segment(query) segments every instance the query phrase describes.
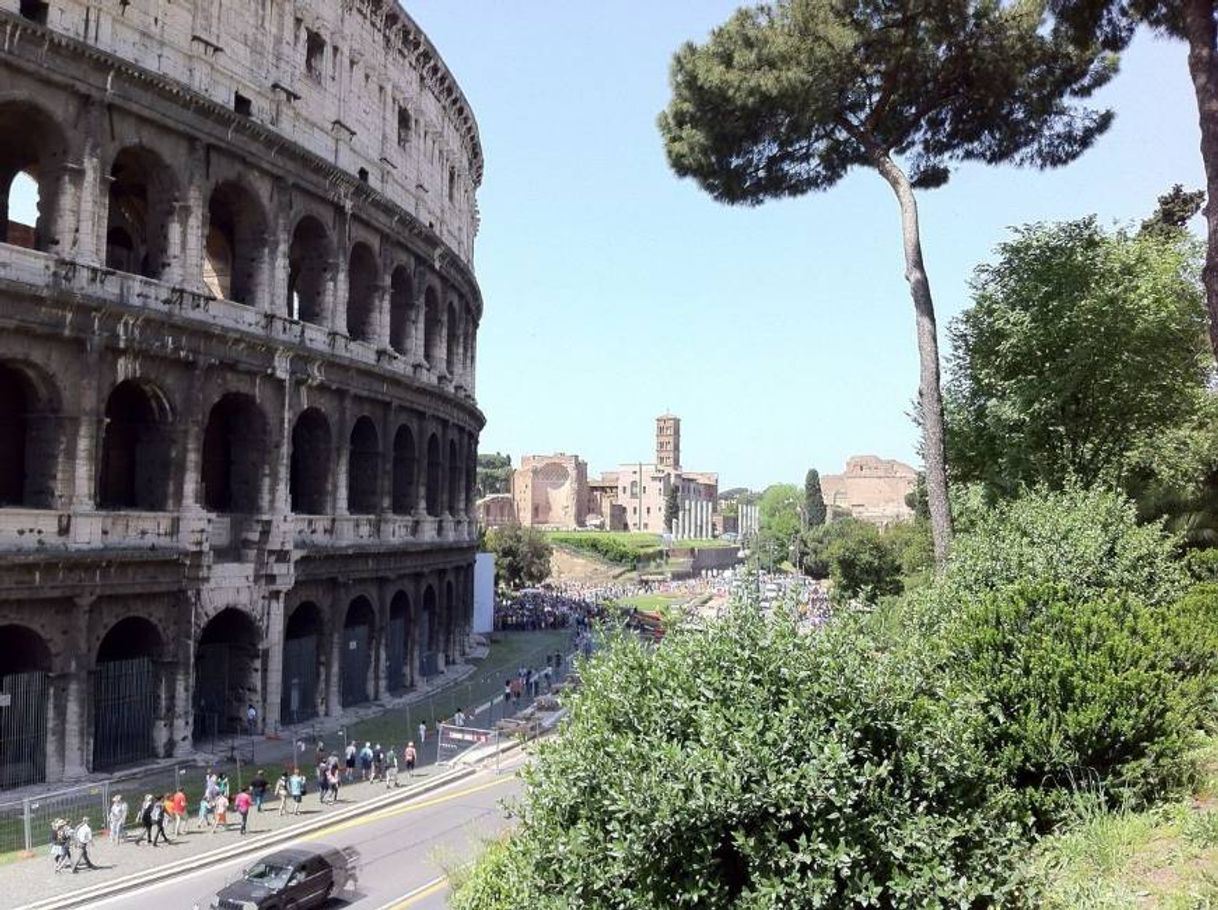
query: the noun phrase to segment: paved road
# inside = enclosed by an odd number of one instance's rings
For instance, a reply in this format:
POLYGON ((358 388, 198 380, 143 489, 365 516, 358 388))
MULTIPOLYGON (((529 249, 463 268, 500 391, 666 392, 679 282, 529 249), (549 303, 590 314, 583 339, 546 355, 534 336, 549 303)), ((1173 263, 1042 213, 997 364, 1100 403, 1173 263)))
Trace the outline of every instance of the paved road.
MULTIPOLYGON (((520 792, 521 783, 514 772, 527 758, 514 754, 497 773, 490 769, 408 803, 383 809, 362 817, 341 822, 283 846, 324 845, 358 850, 362 859, 358 889, 328 903, 327 910, 340 910, 347 907, 380 910, 440 910, 446 906, 447 892, 443 867, 470 859, 482 842, 510 824, 499 802, 520 792)), ((159 910, 197 905, 206 909, 213 893, 238 875, 258 855, 253 855, 218 865, 92 905, 107 910, 159 910)))

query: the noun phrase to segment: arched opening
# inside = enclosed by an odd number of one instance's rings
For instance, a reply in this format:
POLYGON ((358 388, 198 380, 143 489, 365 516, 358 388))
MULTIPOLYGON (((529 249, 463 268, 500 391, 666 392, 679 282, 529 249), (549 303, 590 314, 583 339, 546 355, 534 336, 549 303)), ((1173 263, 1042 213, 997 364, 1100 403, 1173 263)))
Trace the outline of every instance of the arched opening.
POLYGON ((351 433, 348 472, 348 511, 352 514, 374 514, 379 511, 378 497, 380 462, 379 440, 375 426, 369 417, 363 416, 356 421, 351 433))
POLYGON ((258 404, 251 396, 239 393, 227 393, 211 408, 204 436, 201 467, 204 505, 209 510, 222 513, 253 514, 261 511, 264 461, 267 457, 268 434, 266 421, 258 404))
POLYGON ((27 370, 0 363, 0 505, 42 509, 54 507, 59 435, 54 404, 27 370))
POLYGON ((392 272, 390 292, 390 319, 389 340, 391 348, 399 354, 406 355, 410 350, 410 335, 411 313, 413 306, 413 284, 408 270, 404 267, 398 267, 392 272))
POLYGON ((474 513, 477 483, 477 439, 471 434, 467 439, 465 475, 465 514, 472 518, 474 513))
POLYGON ((315 324, 325 323, 325 293, 334 255, 328 232, 320 220, 307 214, 297 224, 293 233, 289 253, 288 311, 291 318, 315 324))
POLYGON ((428 514, 434 517, 441 516, 443 507, 442 496, 442 471, 440 441, 434 432, 428 439, 427 448, 426 479, 426 504, 428 514))
POLYGON ((57 201, 59 197, 59 184, 67 157, 67 145, 62 131, 53 118, 36 106, 22 102, 0 103, 0 242, 45 251, 52 249, 57 243, 57 201))
POLYGON ((459 351, 459 325, 456 307, 450 304, 447 313, 445 358, 446 372, 451 376, 455 376, 456 372, 457 359, 459 351))
POLYGON ((392 500, 392 511, 396 514, 409 514, 413 512, 416 502, 415 479, 416 461, 415 442, 413 434, 407 425, 401 425, 395 434, 393 445, 392 500))
POLYGON ((290 498, 292 511, 298 514, 318 515, 330 513, 331 433, 329 423, 323 413, 316 408, 308 408, 298 417, 293 429, 290 469, 290 498))
POLYGON ((98 486, 98 506, 104 509, 133 509, 151 511, 162 511, 168 509, 171 485, 172 457, 171 415, 164 399, 159 393, 133 380, 126 380, 115 387, 107 400, 98 486))
POLYGON ((194 712, 193 728, 195 741, 210 739, 225 733, 238 733, 245 729, 247 705, 252 704, 260 708, 260 687, 261 667, 259 630, 253 619, 240 609, 230 607, 221 611, 204 626, 198 641, 195 657, 193 698, 194 712))
POLYGON ((249 305, 255 305, 260 286, 261 273, 266 247, 266 221, 256 197, 248 190, 236 182, 226 181, 219 184, 212 192, 209 200, 203 276, 204 282, 211 293, 218 297, 249 305))
POLYGON ((409 596, 403 591, 397 591, 391 602, 388 626, 386 632, 386 687, 389 692, 394 693, 402 691, 414 683, 409 665, 410 655, 410 614, 411 606, 409 596))
POLYGON ((352 600, 348 608, 344 623, 341 656, 341 706, 346 707, 367 702, 371 699, 375 625, 375 612, 368 598, 360 596, 352 600))
POLYGON ((46 743, 48 724, 49 676, 51 669, 50 649, 42 637, 27 627, 18 625, 2 625, 0 629, 0 696, 5 706, 0 712, 0 790, 44 782, 46 778, 46 743))
POLYGON ((319 716, 318 695, 321 663, 324 659, 324 652, 321 646, 324 624, 320 608, 313 602, 303 602, 292 611, 286 623, 283 651, 282 689, 280 713, 281 724, 293 724, 319 716))
POLYGON ((439 632, 437 597, 434 587, 429 584, 424 590, 419 622, 418 637, 420 650, 419 673, 425 678, 440 673, 438 644, 439 632))
POLYGON ((160 697, 156 662, 162 657, 163 643, 161 634, 152 622, 142 617, 126 617, 110 628, 99 645, 93 677, 93 771, 103 771, 155 757, 156 730, 160 697))
POLYGON ((107 267, 159 279, 166 265, 169 227, 173 214, 177 188, 170 171, 159 156, 146 148, 128 147, 118 153, 111 168, 110 175, 106 257, 107 267))
POLYGON ((461 512, 460 497, 460 487, 462 468, 459 457, 457 444, 455 440, 450 439, 448 449, 448 461, 446 467, 446 473, 448 486, 446 508, 448 513, 455 516, 461 512))
POLYGON ((428 366, 434 368, 441 362, 441 356, 436 349, 441 340, 440 335, 440 306, 435 290, 430 287, 426 290, 424 297, 424 356, 428 366))
POLYGON ((348 266, 348 296, 346 316, 347 335, 353 339, 364 341, 374 341, 376 299, 378 278, 378 264, 371 249, 366 243, 356 243, 351 250, 348 266))

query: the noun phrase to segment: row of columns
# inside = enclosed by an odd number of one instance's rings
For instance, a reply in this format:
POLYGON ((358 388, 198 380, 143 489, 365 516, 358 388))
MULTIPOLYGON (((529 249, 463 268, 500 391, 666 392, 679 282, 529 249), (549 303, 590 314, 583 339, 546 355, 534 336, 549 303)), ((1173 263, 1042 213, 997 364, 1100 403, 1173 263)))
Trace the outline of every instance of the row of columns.
POLYGON ((679 504, 678 516, 673 525, 673 537, 678 540, 701 539, 710 539, 713 535, 712 523, 714 504, 711 500, 702 500, 682 499, 679 504))

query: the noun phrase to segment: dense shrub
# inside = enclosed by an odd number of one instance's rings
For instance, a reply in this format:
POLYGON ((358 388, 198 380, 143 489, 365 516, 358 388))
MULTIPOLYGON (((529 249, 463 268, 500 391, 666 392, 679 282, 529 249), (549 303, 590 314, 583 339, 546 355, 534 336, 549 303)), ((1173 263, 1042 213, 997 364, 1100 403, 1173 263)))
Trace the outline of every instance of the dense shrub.
POLYGON ((1077 787, 1100 785, 1101 792, 1126 804, 1144 803, 1180 783, 1187 768, 1187 756, 1200 716, 1200 697, 1212 688, 1215 635, 1202 636, 1198 617, 1213 619, 1214 597, 1201 598, 1186 608, 1179 604, 1151 606, 1133 595, 1104 592, 1079 600, 1058 585, 1012 586, 966 606, 950 625, 945 638, 949 667, 965 696, 977 699, 987 718, 983 739, 996 765, 1021 792, 1028 811, 1043 828, 1058 820, 1077 787))
POLYGON ((827 556, 830 567, 830 577, 834 584, 834 595, 843 600, 859 599, 871 603, 879 597, 900 592, 903 587, 900 579, 901 567, 899 556, 891 541, 874 526, 860 521, 835 522, 845 529, 832 539, 827 549, 827 556))
POLYGON ((584 532, 580 533, 552 533, 546 536, 555 545, 590 553, 614 564, 633 567, 639 562, 649 562, 659 558, 662 554, 659 538, 653 535, 638 535, 607 532, 584 532))
POLYGON ((705 630, 678 628, 656 649, 621 638, 582 670, 582 688, 570 698, 571 716, 560 738, 541 744, 519 812, 520 824, 505 844, 496 844, 458 889, 453 906, 464 909, 637 908, 986 907, 1010 903, 1009 859, 1018 831, 979 743, 973 706, 943 698, 938 684, 918 666, 877 653, 855 628, 833 627, 808 638, 787 615, 767 619, 740 607, 705 630))

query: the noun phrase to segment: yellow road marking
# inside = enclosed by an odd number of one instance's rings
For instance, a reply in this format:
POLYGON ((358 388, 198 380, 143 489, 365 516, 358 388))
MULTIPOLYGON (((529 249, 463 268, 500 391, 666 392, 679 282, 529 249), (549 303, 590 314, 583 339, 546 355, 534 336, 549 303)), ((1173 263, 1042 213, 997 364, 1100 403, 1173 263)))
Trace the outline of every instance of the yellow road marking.
POLYGON ((384 809, 335 824, 300 838, 302 840, 313 840, 368 823, 409 813, 457 799, 514 781, 517 778, 513 775, 502 777, 488 783, 466 788, 446 795, 418 802, 410 802, 403 806, 384 809))
POLYGON ((379 910, 402 910, 428 897, 435 895, 448 886, 448 880, 444 875, 415 889, 396 902, 385 905, 379 910))

